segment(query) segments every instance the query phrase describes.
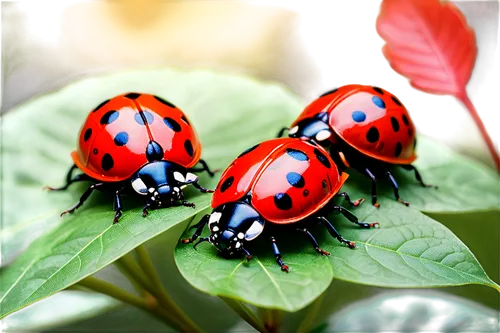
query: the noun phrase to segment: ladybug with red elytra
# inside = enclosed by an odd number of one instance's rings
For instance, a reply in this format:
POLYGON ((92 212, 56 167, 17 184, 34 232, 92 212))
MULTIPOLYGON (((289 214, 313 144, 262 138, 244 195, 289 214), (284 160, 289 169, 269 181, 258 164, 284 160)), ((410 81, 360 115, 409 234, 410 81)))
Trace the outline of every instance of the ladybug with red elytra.
POLYGON ((408 206, 408 202, 401 199, 398 184, 391 171, 392 167, 399 166, 407 170, 413 170, 417 181, 424 187, 438 187, 424 183, 417 168, 411 164, 416 158, 415 148, 417 143, 415 127, 405 107, 397 97, 382 88, 371 86, 351 84, 326 92, 307 106, 289 128, 282 128, 277 137, 281 137, 287 129, 288 136, 294 138, 307 137, 326 147, 329 147, 330 155, 341 169, 352 168, 369 177, 372 182, 371 192, 372 204, 378 208, 376 181, 380 178, 388 179, 393 189, 395 198, 400 202, 408 206))
MULTIPOLYGON (((342 197, 353 206, 358 206, 363 200, 352 201, 346 192, 338 192, 349 175, 339 171, 335 163, 324 149, 314 141, 303 139, 279 138, 262 142, 246 150, 237 157, 223 173, 212 198, 212 213, 206 215, 196 224, 190 228, 197 228, 191 238, 181 239, 181 243, 191 243, 199 239, 195 246, 206 241, 215 246, 224 257, 232 257, 244 254, 249 261, 252 257, 245 245, 262 234, 266 225, 273 225, 275 229, 282 228, 286 225, 305 235, 319 254, 330 255, 322 249, 307 227, 314 221, 323 224, 331 235, 351 248, 355 248, 355 243, 342 237, 325 215, 331 211, 345 216, 351 222, 363 228, 377 227, 379 222, 367 223, 358 221, 357 217, 342 206, 329 204, 334 197, 342 197), (199 237, 207 224, 211 233, 209 237, 199 237)), ((287 273, 290 268, 284 263, 274 235, 270 235, 271 248, 278 264, 287 273)))
POLYGON ((182 206, 194 207, 193 203, 184 200, 183 188, 188 185, 192 185, 204 194, 214 192, 198 184, 198 177, 192 172, 205 171, 211 176, 215 175, 204 160, 200 159, 202 147, 195 130, 184 113, 174 105, 161 97, 149 94, 130 92, 104 101, 91 111, 80 130, 77 148, 71 155, 74 163, 66 177, 66 184, 61 188, 44 187, 53 191, 66 190, 72 183, 84 181, 93 182, 83 194, 76 204, 61 214, 72 213, 84 203, 94 190, 115 192, 114 210, 115 215, 112 223, 117 223, 122 214, 121 195, 125 192, 135 193, 145 198, 146 203, 143 209, 143 216, 147 215, 149 209, 172 206, 182 206), (73 171, 78 168, 84 173, 73 176, 73 171), (202 168, 193 168, 198 163, 202 164, 202 168))

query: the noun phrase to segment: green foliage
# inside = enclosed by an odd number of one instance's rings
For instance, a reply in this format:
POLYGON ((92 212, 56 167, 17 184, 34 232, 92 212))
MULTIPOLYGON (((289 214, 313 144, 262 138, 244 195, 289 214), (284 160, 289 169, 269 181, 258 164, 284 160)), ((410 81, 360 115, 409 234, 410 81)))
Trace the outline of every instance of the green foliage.
MULTIPOLYGON (((0 317, 54 294, 108 265, 139 245, 181 223, 208 209, 211 197, 191 189, 186 190, 186 197, 197 204, 197 209, 179 207, 153 211, 146 219, 140 215, 142 204, 131 195, 124 203, 124 214, 119 224, 113 226, 112 195, 97 193, 74 214, 60 218, 59 213, 73 204, 85 189, 85 184, 74 185, 66 192, 51 193, 40 190, 45 185, 56 186, 63 183, 65 173, 72 163, 69 154, 75 148, 77 133, 89 111, 105 99, 129 91, 153 93, 167 99, 184 110, 199 133, 203 146, 203 158, 214 168, 224 169, 241 151, 258 142, 274 137, 280 128, 289 124, 299 114, 305 103, 279 85, 262 83, 242 77, 200 71, 188 72, 167 69, 129 72, 82 80, 54 93, 38 97, 9 112, 3 117, 1 182, 3 204, 1 238, 2 263, 12 263, 0 271, 0 317)), ((227 260, 220 258, 209 244, 203 244, 196 253, 189 245, 178 245, 175 251, 176 261, 183 276, 195 287, 212 295, 221 295, 260 306, 295 311, 313 302, 335 278, 358 283, 389 287, 428 287, 470 284, 483 284, 498 288, 488 277, 468 248, 441 224, 419 212, 445 213, 498 211, 499 192, 496 173, 425 138, 419 138, 417 164, 426 182, 439 185, 439 190, 419 187, 410 171, 395 171, 402 197, 412 203, 410 209, 394 201, 391 190, 383 180, 378 180, 381 208, 377 210, 367 202, 352 211, 361 219, 380 222, 382 228, 375 230, 362 230, 340 217, 329 216, 343 236, 357 242, 357 249, 351 250, 339 244, 320 227, 311 228, 323 248, 331 253, 330 258, 317 255, 303 236, 287 232, 276 236, 285 261, 291 268, 289 275, 279 270, 265 239, 258 240, 252 250, 255 259, 248 263, 241 259, 227 260)), ((354 197, 369 197, 370 181, 353 171, 344 189, 354 197)), ((202 175, 201 184, 214 188, 218 179, 202 175)))

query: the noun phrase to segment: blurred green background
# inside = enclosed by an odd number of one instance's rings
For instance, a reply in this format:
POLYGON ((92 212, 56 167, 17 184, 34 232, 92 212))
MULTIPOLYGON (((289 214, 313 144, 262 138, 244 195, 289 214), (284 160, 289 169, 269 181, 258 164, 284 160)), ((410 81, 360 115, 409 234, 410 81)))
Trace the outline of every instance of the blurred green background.
MULTIPOLYGON (((33 34, 28 30, 29 19, 27 13, 19 9, 15 1, 3 1, 2 6, 2 113, 38 93, 49 90, 73 78, 114 68, 146 64, 167 63, 189 66, 202 65, 238 71, 267 80, 279 81, 291 87, 307 99, 311 98, 323 88, 323 76, 321 70, 307 49, 300 31, 301 14, 293 10, 274 6, 253 6, 243 0, 219 1, 158 1, 152 6, 152 1, 141 3, 137 1, 125 0, 118 2, 90 1, 71 5, 59 16, 60 34, 57 42, 47 42, 33 34)), ((178 236, 186 226, 181 224, 154 239, 146 244, 169 291, 175 300, 209 332, 223 332, 249 329, 219 301, 210 298, 191 288, 178 273, 172 255, 178 236)), ((471 215, 447 215, 431 216, 449 228, 470 248, 491 278, 498 283, 500 279, 499 255, 500 215, 496 213, 476 213, 471 215), (479 224, 485 229, 484 238, 479 238, 468 230, 479 224)), ((293 315, 286 315, 283 332, 295 332, 296 325, 313 309, 319 322, 336 312, 379 295, 386 294, 389 290, 334 281, 318 310, 313 306, 293 315)), ((123 309, 52 331, 57 332, 86 332, 97 329, 101 332, 166 332, 164 325, 147 315, 132 309, 123 309)), ((472 126, 465 119, 456 134, 444 140, 458 151, 492 168, 491 163, 472 126)), ((443 293, 460 297, 491 312, 500 309, 500 299, 495 291, 481 286, 440 289, 443 293)), ((485 34, 497 24, 498 15, 491 15, 491 10, 478 10, 479 6, 468 6, 467 17, 476 17, 478 34, 485 34)), ((113 272, 103 271, 104 275, 113 276, 113 272)), ((334 65, 329 63, 329 71, 334 71, 334 65)))

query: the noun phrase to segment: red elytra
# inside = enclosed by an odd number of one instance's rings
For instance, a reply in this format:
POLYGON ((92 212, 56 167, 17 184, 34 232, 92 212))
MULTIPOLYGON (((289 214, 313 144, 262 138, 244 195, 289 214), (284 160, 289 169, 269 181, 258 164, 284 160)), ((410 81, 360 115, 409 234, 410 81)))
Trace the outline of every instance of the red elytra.
POLYGON ((347 173, 340 173, 337 167, 329 155, 322 147, 306 141, 289 138, 282 138, 263 142, 243 152, 223 173, 213 196, 212 203, 213 208, 242 199, 247 193, 251 193, 251 204, 264 219, 272 223, 283 224, 296 222, 313 214, 326 205, 339 190, 348 177, 347 173))
POLYGON ((74 163, 84 172, 95 179, 108 182, 115 182, 124 180, 130 177, 142 166, 148 163, 145 149, 150 141, 155 141, 163 148, 164 154, 163 159, 176 163, 186 168, 196 165, 200 158, 202 148, 196 132, 183 112, 169 102, 157 96, 147 94, 129 93, 117 96, 102 103, 89 114, 80 131, 77 150, 71 153, 74 163))
POLYGON ((381 161, 393 164, 411 164, 417 157, 415 153, 416 135, 415 127, 406 109, 398 98, 382 88, 362 85, 352 84, 341 87, 325 93, 308 105, 290 127, 294 127, 303 120, 313 117, 321 113, 326 113, 328 117, 328 124, 337 136, 333 135, 328 139, 335 144, 339 138, 352 147, 363 154, 381 161))

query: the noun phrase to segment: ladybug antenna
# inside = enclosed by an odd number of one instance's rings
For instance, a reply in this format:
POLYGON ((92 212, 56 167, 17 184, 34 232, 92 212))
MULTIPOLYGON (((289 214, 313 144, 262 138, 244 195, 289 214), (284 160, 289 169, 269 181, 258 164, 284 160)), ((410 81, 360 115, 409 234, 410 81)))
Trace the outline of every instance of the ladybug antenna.
POLYGON ((250 253, 244 248, 243 247, 241 248, 242 250, 245 254, 247 258, 247 261, 250 261, 252 257, 250 253))
POLYGON ((201 237, 198 242, 194 244, 193 248, 196 250, 196 247, 201 243, 209 240, 209 238, 207 237, 201 237))

